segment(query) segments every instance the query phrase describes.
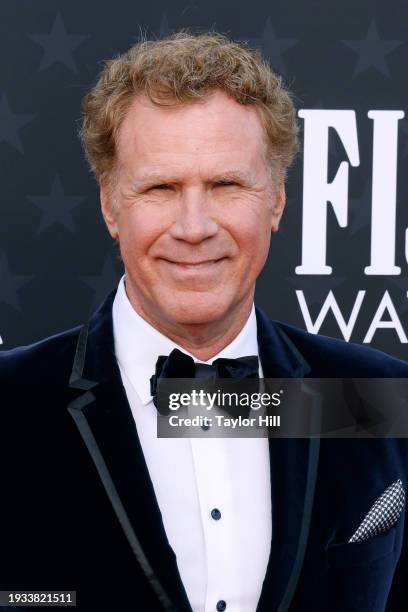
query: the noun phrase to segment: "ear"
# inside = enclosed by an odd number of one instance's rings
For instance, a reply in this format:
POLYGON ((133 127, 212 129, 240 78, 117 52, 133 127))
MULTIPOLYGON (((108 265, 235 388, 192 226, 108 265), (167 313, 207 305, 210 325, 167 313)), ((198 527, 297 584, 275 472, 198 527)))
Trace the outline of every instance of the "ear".
POLYGON ((118 236, 118 229, 116 220, 116 216, 112 209, 112 202, 110 202, 107 174, 102 174, 99 179, 100 197, 101 211, 109 232, 112 238, 116 239, 118 236))
POLYGON ((285 186, 283 181, 281 181, 275 191, 275 195, 274 196, 275 200, 272 211, 271 226, 271 231, 274 232, 278 231, 279 227, 280 220, 282 216, 286 201, 285 186))

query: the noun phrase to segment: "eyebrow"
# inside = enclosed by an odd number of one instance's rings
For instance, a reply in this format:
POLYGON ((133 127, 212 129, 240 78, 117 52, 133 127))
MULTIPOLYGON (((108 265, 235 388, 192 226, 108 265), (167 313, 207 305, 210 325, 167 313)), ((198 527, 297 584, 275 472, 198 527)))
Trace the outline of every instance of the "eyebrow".
POLYGON ((251 186, 256 183, 256 179, 254 173, 250 172, 243 171, 238 169, 231 169, 218 174, 213 177, 212 181, 216 182, 223 181, 235 181, 240 182, 246 185, 251 186))
MULTIPOLYGON (((130 188, 134 191, 138 192, 152 185, 159 184, 173 184, 179 182, 179 179, 173 175, 166 175, 161 172, 156 172, 152 171, 141 175, 138 179, 132 181, 130 188)), ((254 174, 238 169, 229 169, 228 170, 215 174, 208 182, 236 181, 248 186, 253 186, 256 182, 254 174)))

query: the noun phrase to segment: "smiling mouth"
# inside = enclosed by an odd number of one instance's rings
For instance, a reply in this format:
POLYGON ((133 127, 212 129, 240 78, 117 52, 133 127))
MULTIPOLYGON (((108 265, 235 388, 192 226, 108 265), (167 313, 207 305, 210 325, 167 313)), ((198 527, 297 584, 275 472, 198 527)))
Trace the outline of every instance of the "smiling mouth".
POLYGON ((222 257, 221 258, 202 261, 196 262, 175 261, 163 258, 164 261, 180 268, 188 269, 192 269, 192 270, 209 267, 219 263, 227 258, 222 257))

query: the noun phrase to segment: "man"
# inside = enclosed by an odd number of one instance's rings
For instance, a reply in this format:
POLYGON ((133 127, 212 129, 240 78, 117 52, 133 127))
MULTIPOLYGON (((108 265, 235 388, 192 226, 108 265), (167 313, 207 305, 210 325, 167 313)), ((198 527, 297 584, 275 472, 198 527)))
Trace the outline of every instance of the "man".
POLYGON ((117 290, 109 296, 87 324, 34 344, 1 353, 1 457, 0 590, 76 590, 79 610, 142 611, 176 610, 245 612, 354 610, 363 611, 403 610, 406 606, 407 548, 403 541, 405 512, 403 502, 408 472, 408 456, 406 440, 231 439, 223 438, 156 438, 157 413, 150 384, 159 357, 178 349, 197 363, 210 365, 216 360, 258 356, 257 375, 267 377, 408 377, 408 365, 377 351, 309 333, 274 321, 253 305, 255 282, 267 258, 271 232, 277 232, 285 201, 284 177, 298 145, 294 106, 280 81, 258 54, 218 34, 196 35, 180 33, 161 41, 144 41, 106 64, 98 81, 83 101, 84 121, 81 134, 88 160, 99 182, 102 213, 111 236, 118 241, 125 271, 117 290), (390 487, 399 504, 394 517, 375 535, 353 538, 372 505, 390 487))

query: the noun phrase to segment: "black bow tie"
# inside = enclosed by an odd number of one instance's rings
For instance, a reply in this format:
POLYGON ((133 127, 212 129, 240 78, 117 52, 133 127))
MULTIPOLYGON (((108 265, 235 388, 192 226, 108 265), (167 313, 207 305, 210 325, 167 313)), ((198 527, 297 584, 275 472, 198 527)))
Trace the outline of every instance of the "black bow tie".
POLYGON ((150 379, 150 386, 154 404, 160 413, 164 415, 169 414, 169 410, 162 407, 158 407, 157 396, 157 388, 158 380, 162 378, 203 378, 207 379, 230 378, 257 378, 259 374, 259 369, 258 356, 245 356, 237 359, 219 358, 215 359, 211 365, 199 363, 195 363, 193 358, 178 349, 173 349, 169 356, 159 356, 156 363, 156 370, 154 375, 150 379))

